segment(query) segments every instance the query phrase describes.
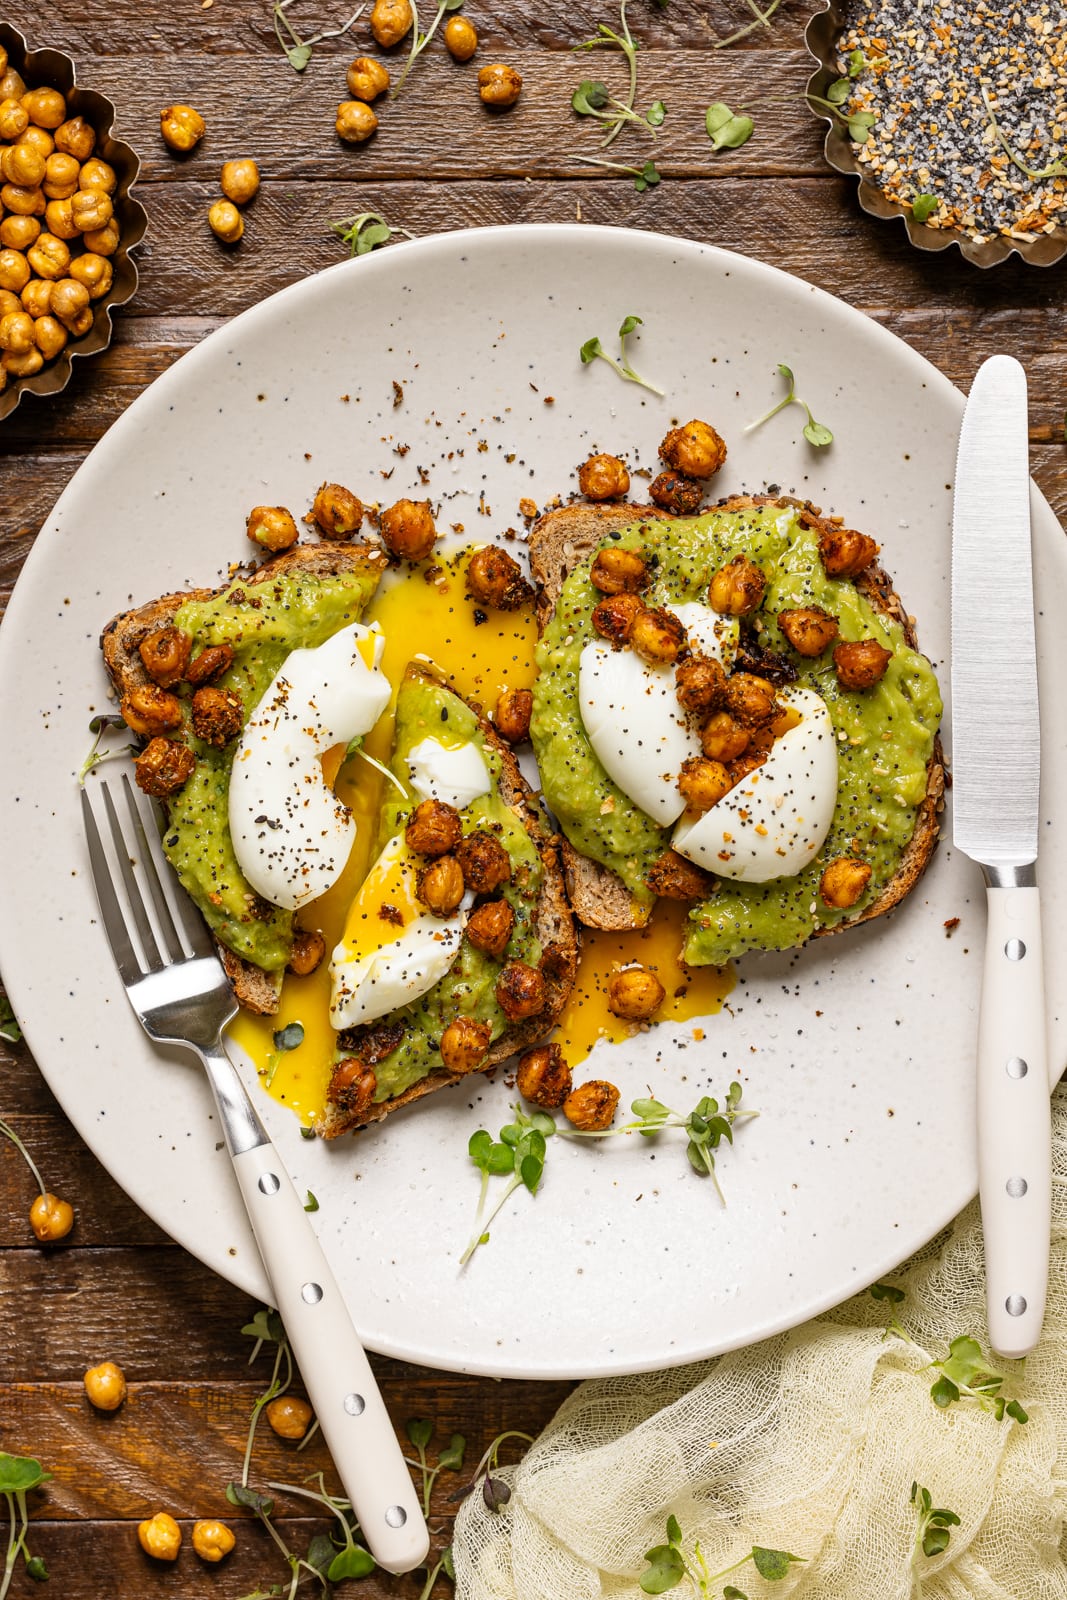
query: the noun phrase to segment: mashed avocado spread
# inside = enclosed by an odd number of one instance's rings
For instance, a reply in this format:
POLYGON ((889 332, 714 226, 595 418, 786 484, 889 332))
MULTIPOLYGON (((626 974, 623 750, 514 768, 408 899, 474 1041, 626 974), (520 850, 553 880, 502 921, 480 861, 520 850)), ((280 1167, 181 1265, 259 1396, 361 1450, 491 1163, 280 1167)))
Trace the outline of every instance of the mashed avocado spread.
MULTIPOLYGON (((743 552, 761 567, 768 582, 762 606, 752 619, 760 649, 784 655, 797 667, 797 683, 820 694, 828 706, 838 740, 839 778, 833 825, 816 860, 795 877, 755 885, 722 879, 714 897, 692 908, 684 958, 689 965, 722 964, 750 950, 781 950, 801 945, 819 927, 855 915, 878 896, 894 874, 913 832, 942 708, 936 679, 928 660, 907 646, 901 625, 876 611, 850 581, 828 578, 818 553, 818 531, 803 525, 796 507, 769 505, 738 511, 714 511, 694 519, 637 524, 602 542, 643 551, 656 575, 644 598, 650 606, 706 599, 709 580, 732 557, 743 552), (829 653, 811 661, 792 652, 775 619, 782 609, 819 606, 838 617, 842 643, 870 637, 894 653, 883 679, 873 689, 850 693, 839 686, 829 653), (824 865, 839 855, 858 855, 873 868, 864 898, 848 911, 832 911, 817 895, 824 865)), ((595 550, 572 570, 539 645, 531 733, 547 802, 576 850, 615 871, 642 905, 653 899, 645 878, 655 859, 670 848, 670 830, 661 829, 612 782, 597 759, 583 727, 578 700, 579 661, 583 647, 596 636, 590 614, 601 596, 588 579, 595 550)))
MULTIPOLYGON (((240 694, 246 722, 287 657, 296 648, 318 646, 344 626, 359 620, 379 581, 378 569, 323 575, 296 571, 253 586, 239 578, 213 599, 187 601, 177 612, 173 624, 192 635, 194 661, 203 649, 224 644, 234 649, 233 665, 215 682, 240 694)), ((292 949, 293 913, 268 904, 255 894, 240 870, 229 834, 227 796, 235 742, 220 750, 196 738, 191 727, 188 702, 183 702, 186 740, 198 757, 195 773, 181 791, 171 798, 163 849, 219 941, 237 955, 271 972, 285 967, 292 949)))
MULTIPOLYGON (((533 922, 544 871, 540 855, 521 818, 506 803, 499 792, 500 756, 485 739, 477 717, 463 701, 443 686, 410 676, 402 684, 398 695, 392 770, 405 788, 404 800, 397 795, 383 807, 380 845, 402 830, 419 797, 410 787, 407 754, 427 737, 452 747, 473 742, 485 760, 493 783, 490 791, 460 810, 465 835, 479 829, 491 831, 508 853, 513 877, 499 892, 515 911, 514 929, 502 960, 521 960, 536 967, 542 953, 533 922)), ((401 1044, 375 1066, 377 1102, 392 1098, 442 1065, 438 1044, 445 1027, 459 1014, 489 1023, 494 1041, 510 1026, 496 1000, 494 987, 502 965, 464 940, 448 973, 420 999, 392 1013, 371 1028, 398 1022, 405 1028, 401 1044)), ((340 1049, 338 1059, 351 1052, 340 1049)))

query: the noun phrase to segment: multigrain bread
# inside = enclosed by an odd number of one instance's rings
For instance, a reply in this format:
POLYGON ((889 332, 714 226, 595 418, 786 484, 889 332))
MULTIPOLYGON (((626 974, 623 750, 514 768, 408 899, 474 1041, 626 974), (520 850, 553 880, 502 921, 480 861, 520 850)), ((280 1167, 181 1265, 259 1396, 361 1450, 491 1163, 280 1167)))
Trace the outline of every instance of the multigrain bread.
MULTIPOLYGON (((138 650, 145 639, 171 624, 181 607, 191 601, 206 601, 225 591, 202 588, 172 593, 115 616, 102 631, 101 644, 105 666, 120 702, 133 690, 152 683, 138 650)), ((335 577, 341 574, 380 576, 386 567, 386 557, 379 548, 365 544, 324 543, 297 546, 275 556, 242 577, 242 585, 249 590, 275 582, 279 577, 300 573, 315 577, 335 577)), ((283 973, 271 972, 242 958, 217 941, 217 949, 240 1005, 255 1014, 268 1015, 277 1011, 283 973)))
MULTIPOLYGON (((522 822, 542 861, 543 875, 534 912, 534 931, 542 950, 541 971, 545 980, 546 1000, 543 1009, 535 1015, 511 1024, 494 1042, 476 1071, 482 1074, 547 1034, 557 1021, 574 984, 578 955, 578 943, 558 855, 559 840, 548 831, 534 794, 521 772, 513 751, 474 705, 464 702, 477 714, 479 729, 486 744, 499 758, 498 790, 504 802, 522 822)), ((315 1131, 329 1139, 383 1119, 391 1112, 438 1089, 462 1082, 472 1074, 451 1072, 441 1066, 390 1099, 371 1105, 353 1116, 338 1099, 330 1099, 315 1131)), ((350 1058, 360 1059, 361 1044, 367 1046, 366 1055, 374 1055, 373 1040, 395 1023, 387 1016, 341 1040, 350 1058)), ((457 691, 430 665, 417 662, 407 667, 408 680, 443 686, 455 695, 457 691)))
MULTIPOLYGON (((614 531, 664 519, 669 515, 649 505, 576 503, 545 513, 532 528, 529 539, 531 572, 538 587, 537 616, 539 631, 543 633, 554 611, 569 573, 614 531)), ((814 937, 837 933, 889 912, 911 891, 927 866, 937 842, 946 779, 941 742, 937 737, 927 764, 925 796, 918 808, 914 829, 893 875, 873 901, 842 920, 815 928, 814 937)), ((564 838, 561 849, 568 893, 574 913, 582 924, 597 929, 624 930, 645 925, 652 909, 634 898, 624 882, 608 867, 581 854, 564 838)), ((874 609, 898 623, 910 648, 917 649, 914 625, 883 568, 874 563, 850 581, 874 609)), ((786 496, 734 495, 703 509, 733 512, 774 504, 799 508, 801 522, 821 533, 835 531, 840 525, 809 504, 786 496)))

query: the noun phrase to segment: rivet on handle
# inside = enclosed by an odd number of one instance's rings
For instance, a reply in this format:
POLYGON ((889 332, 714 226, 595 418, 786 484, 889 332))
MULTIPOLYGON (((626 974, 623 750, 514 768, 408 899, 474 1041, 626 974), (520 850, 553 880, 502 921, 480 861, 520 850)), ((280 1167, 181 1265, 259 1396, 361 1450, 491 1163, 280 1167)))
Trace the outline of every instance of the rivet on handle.
POLYGON ((323 1290, 319 1284, 312 1282, 307 1282, 301 1286, 301 1297, 307 1304, 316 1304, 323 1298, 323 1290))
POLYGON ((1005 1308, 1010 1316, 1020 1316, 1027 1310, 1027 1301, 1023 1295, 1014 1294, 1007 1297, 1005 1304, 1005 1308))
POLYGON ((275 1173, 263 1173, 258 1180, 258 1187, 263 1194, 268 1195, 277 1193, 280 1188, 280 1179, 275 1173))
POLYGON ((365 1409, 365 1401, 363 1396, 357 1393, 350 1393, 345 1396, 343 1403, 344 1409, 348 1414, 354 1416, 361 1415, 365 1409))
POLYGON ((400 1528, 406 1523, 407 1515, 406 1509, 398 1504, 388 1507, 385 1513, 385 1521, 391 1528, 400 1528))
POLYGON ((1021 1079, 1025 1077, 1028 1071, 1028 1064, 1023 1058, 1017 1057, 1012 1057, 1006 1063, 1005 1069, 1010 1078, 1016 1079, 1021 1079))
POLYGON ((1024 1196, 1027 1193, 1028 1187, 1027 1181, 1021 1177, 1010 1177, 1005 1184, 1007 1194, 1011 1197, 1016 1198, 1024 1196))
POLYGON ((1024 942, 1017 938, 1012 938, 1007 941, 1004 948, 1004 952, 1008 959, 1014 962, 1022 960, 1026 954, 1026 946, 1024 942))

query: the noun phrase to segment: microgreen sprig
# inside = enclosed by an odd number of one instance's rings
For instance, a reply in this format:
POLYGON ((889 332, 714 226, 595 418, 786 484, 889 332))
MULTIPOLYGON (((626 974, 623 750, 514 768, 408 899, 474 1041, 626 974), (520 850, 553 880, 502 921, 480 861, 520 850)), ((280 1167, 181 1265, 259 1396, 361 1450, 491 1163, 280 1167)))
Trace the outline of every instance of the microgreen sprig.
POLYGON ((325 39, 344 35, 350 30, 365 8, 362 4, 340 28, 323 30, 307 39, 303 39, 298 33, 287 15, 288 8, 296 0, 273 0, 273 20, 276 37, 290 65, 298 72, 303 72, 311 58, 312 46, 325 39), (288 36, 288 44, 282 33, 282 27, 288 36))
POLYGON ((571 105, 577 114, 595 119, 612 129, 620 122, 632 122, 649 131, 654 136, 666 117, 666 105, 660 100, 653 102, 648 112, 642 115, 614 97, 603 83, 595 80, 584 80, 572 94, 571 105))
MULTIPOLYGON (((786 1551, 754 1546, 736 1562, 714 1574, 710 1572, 698 1541, 694 1543, 692 1556, 686 1556, 682 1533, 677 1517, 669 1515, 666 1526, 667 1542, 654 1547, 644 1554, 648 1567, 639 1577, 640 1588, 647 1594, 658 1595, 675 1588, 684 1578, 688 1579, 693 1590, 703 1600, 711 1600, 711 1586, 751 1561, 762 1579, 771 1582, 780 1581, 786 1577, 792 1564, 803 1563, 805 1559, 786 1551)), ((727 1585, 724 1591, 724 1600, 746 1600, 744 1593, 733 1585, 727 1585)))
POLYGON ((484 1452, 467 1487, 460 1492, 460 1498, 480 1487, 484 1503, 491 1512, 499 1512, 511 1498, 511 1491, 506 1481, 495 1476, 499 1468, 499 1458, 501 1447, 511 1439, 521 1440, 528 1445, 533 1443, 532 1436, 520 1430, 509 1429, 496 1436, 484 1452))
POLYGON ((437 1463, 431 1469, 426 1454, 426 1447, 434 1433, 434 1422, 428 1418, 408 1419, 405 1426, 408 1438, 418 1451, 418 1461, 408 1463, 418 1468, 422 1478, 422 1500, 424 1516, 429 1517, 432 1493, 438 1477, 442 1471, 457 1472, 462 1468, 466 1445, 464 1435, 456 1433, 451 1435, 449 1445, 438 1454, 437 1463))
POLYGON ((581 346, 579 353, 582 364, 589 365, 596 359, 604 360, 624 381, 635 383, 660 397, 664 396, 664 390, 638 374, 631 365, 626 355, 625 340, 635 329, 643 324, 643 319, 634 315, 627 315, 621 324, 618 332, 620 352, 618 361, 611 357, 603 350, 599 337, 591 338, 581 346))
POLYGON ((273 1370, 267 1387, 254 1403, 251 1414, 242 1466, 240 1486, 247 1489, 251 1457, 258 1422, 264 1407, 288 1389, 293 1379, 293 1364, 285 1328, 277 1311, 271 1308, 261 1308, 254 1316, 251 1322, 241 1327, 241 1333, 255 1340, 248 1364, 252 1365, 265 1345, 272 1344, 276 1346, 273 1370))
POLYGON ((746 0, 746 4, 753 15, 754 20, 725 38, 716 41, 714 48, 719 49, 728 47, 762 27, 770 31, 771 20, 781 4, 781 0, 772 0, 762 11, 755 0, 746 0))
POLYGON ((415 236, 407 230, 390 225, 380 213, 367 211, 330 223, 330 227, 349 247, 351 256, 359 256, 369 253, 398 235, 411 240, 415 236))
POLYGON ((8 1594, 18 1557, 23 1556, 29 1578, 37 1582, 47 1581, 48 1573, 43 1559, 31 1555, 26 1542, 29 1526, 27 1494, 53 1477, 36 1458, 0 1453, 0 1491, 7 1508, 8 1536, 3 1568, 0 1572, 0 1600, 8 1594))
POLYGON ((659 184, 662 176, 652 159, 648 160, 639 168, 601 159, 578 155, 574 159, 584 163, 627 174, 633 177, 635 190, 640 193, 659 184))
POLYGON ((950 1540, 952 1526, 960 1526, 960 1517, 950 1509, 934 1508, 929 1490, 914 1481, 911 1486, 910 1503, 916 1508, 918 1523, 912 1557, 913 1565, 920 1553, 931 1558, 944 1552, 950 1540))
POLYGON ((637 90, 637 56, 638 46, 631 33, 626 15, 626 0, 620 0, 620 27, 619 32, 605 24, 599 24, 596 35, 572 47, 573 51, 590 51, 600 48, 617 49, 623 54, 628 66, 628 87, 623 100, 613 102, 619 109, 609 126, 600 146, 605 148, 612 143, 628 120, 649 123, 634 112, 637 90))
POLYGON ((489 1226, 514 1192, 524 1185, 532 1195, 536 1195, 543 1173, 547 1138, 556 1132, 555 1119, 543 1112, 527 1113, 515 1105, 515 1121, 501 1128, 498 1141, 494 1141, 487 1130, 481 1129, 471 1136, 468 1145, 469 1158, 481 1174, 481 1185, 473 1233, 460 1259, 461 1267, 469 1261, 479 1246, 489 1242, 489 1226), (508 1177, 508 1182, 493 1209, 485 1216, 490 1180, 493 1176, 508 1177))
POLYGON ((926 223, 938 208, 939 202, 938 197, 930 193, 922 193, 915 196, 911 206, 912 216, 916 222, 922 224, 926 223))
POLYGON ((979 87, 993 133, 995 138, 1013 165, 1033 180, 1041 180, 1051 177, 1067 175, 1067 163, 1058 159, 1042 169, 1030 168, 1021 157, 1014 151, 999 125, 987 87, 983 84, 979 87))
POLYGON ((135 748, 134 744, 126 744, 116 748, 100 749, 101 741, 106 732, 121 729, 128 732, 128 726, 123 718, 117 714, 100 714, 92 718, 89 723, 89 732, 95 735, 94 742, 77 775, 78 787, 84 787, 85 780, 89 772, 102 763, 134 752, 135 748))
POLYGON ((333 1496, 326 1490, 323 1475, 320 1471, 309 1480, 318 1484, 317 1491, 303 1486, 271 1481, 267 1486, 273 1490, 309 1500, 324 1507, 336 1518, 338 1528, 332 1540, 321 1535, 329 1549, 328 1558, 324 1562, 325 1548, 309 1549, 308 1557, 302 1565, 311 1567, 315 1574, 329 1583, 338 1583, 346 1579, 365 1577, 375 1570, 376 1563, 371 1555, 355 1538, 356 1524, 350 1520, 352 1505, 344 1496, 333 1496))
POLYGON ((21 1028, 16 1018, 11 1004, 5 991, 0 988, 0 1038, 9 1043, 19 1043, 23 1036, 21 1028))
POLYGON ((834 120, 846 129, 851 140, 858 144, 866 143, 876 120, 875 113, 867 110, 847 111, 844 107, 851 93, 852 86, 848 79, 842 78, 831 83, 825 97, 809 92, 807 98, 809 104, 829 112, 834 120))
POLYGON ((430 43, 445 15, 461 10, 465 0, 439 0, 433 20, 425 33, 420 33, 418 15, 415 0, 411 0, 411 8, 413 20, 411 34, 412 43, 400 76, 390 91, 390 99, 395 98, 405 83, 416 60, 430 43))
POLYGON ((822 448, 833 442, 833 433, 823 424, 816 422, 808 405, 796 395, 794 373, 785 363, 779 363, 777 369, 780 375, 786 379, 789 384, 789 393, 765 414, 747 426, 743 431, 750 432, 760 427, 788 406, 795 404, 801 405, 807 414, 807 422, 803 430, 803 434, 806 440, 815 447, 822 448))
POLYGON ((1027 1423, 1030 1417, 1018 1399, 1005 1396, 1002 1391, 1006 1375, 993 1368, 983 1355, 978 1341, 969 1335, 959 1335, 950 1342, 949 1355, 938 1360, 914 1340, 896 1317, 890 1317, 884 1337, 897 1336, 927 1358, 925 1369, 941 1374, 931 1386, 930 1397, 939 1409, 946 1409, 957 1402, 970 1401, 999 1421, 1007 1417, 1021 1424, 1027 1423))
POLYGON ((674 1110, 656 1098, 638 1098, 630 1106, 636 1120, 610 1129, 585 1131, 571 1128, 560 1128, 561 1135, 568 1138, 604 1138, 636 1133, 646 1138, 653 1138, 665 1131, 676 1129, 687 1135, 686 1154, 692 1168, 702 1177, 710 1177, 721 1200, 725 1200, 716 1175, 714 1153, 724 1139, 733 1144, 733 1124, 759 1116, 757 1111, 739 1109, 743 1090, 739 1082, 732 1082, 728 1088, 724 1107, 720 1110, 719 1101, 709 1096, 702 1097, 688 1115, 674 1110))
POLYGON ((725 102, 715 102, 708 107, 705 118, 706 130, 715 150, 740 148, 748 141, 754 130, 753 119, 745 114, 735 114, 725 102))

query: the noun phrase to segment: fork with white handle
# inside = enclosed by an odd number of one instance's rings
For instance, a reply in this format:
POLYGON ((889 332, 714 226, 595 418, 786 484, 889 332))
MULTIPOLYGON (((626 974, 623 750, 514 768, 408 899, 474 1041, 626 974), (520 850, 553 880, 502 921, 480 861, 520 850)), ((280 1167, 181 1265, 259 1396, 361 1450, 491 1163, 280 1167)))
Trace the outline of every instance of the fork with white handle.
POLYGON ((222 1044, 222 1030, 239 1009, 205 924, 176 879, 161 849, 156 815, 136 793, 125 773, 116 786, 97 781, 99 800, 95 808, 83 788, 82 801, 89 856, 104 927, 132 1007, 151 1039, 185 1046, 199 1056, 207 1072, 240 1189, 286 1331, 332 1458, 370 1551, 380 1566, 397 1574, 422 1564, 430 1547, 426 1523, 382 1397, 335 1280, 299 1198, 222 1044))

